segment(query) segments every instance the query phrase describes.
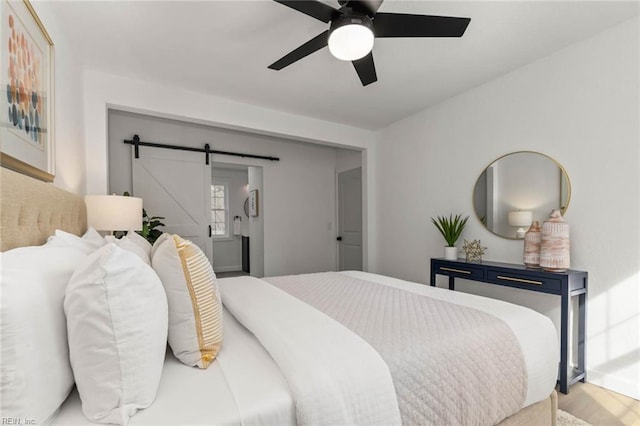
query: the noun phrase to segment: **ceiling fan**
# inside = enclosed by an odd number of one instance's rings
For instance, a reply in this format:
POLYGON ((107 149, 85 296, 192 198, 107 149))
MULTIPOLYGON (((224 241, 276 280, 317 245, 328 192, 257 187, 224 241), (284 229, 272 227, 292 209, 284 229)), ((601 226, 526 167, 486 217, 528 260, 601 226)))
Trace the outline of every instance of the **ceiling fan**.
POLYGON ((471 18, 448 17, 425 15, 386 13, 377 12, 384 0, 339 0, 340 8, 336 9, 320 1, 314 0, 273 0, 279 3, 326 23, 330 23, 329 29, 318 35, 273 63, 268 68, 275 70, 280 70, 328 45, 331 54, 339 59, 352 62, 363 86, 376 82, 377 78, 372 52, 374 38, 405 37, 462 37, 469 23, 471 18))

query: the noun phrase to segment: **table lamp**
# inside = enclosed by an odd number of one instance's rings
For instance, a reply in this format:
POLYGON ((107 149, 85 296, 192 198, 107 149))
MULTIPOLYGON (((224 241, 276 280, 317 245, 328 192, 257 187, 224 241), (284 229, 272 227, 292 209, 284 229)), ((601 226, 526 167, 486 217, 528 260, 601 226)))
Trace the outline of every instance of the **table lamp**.
POLYGON ((112 195, 85 195, 85 201, 87 212, 87 219, 88 225, 99 231, 117 231, 142 230, 142 219, 143 199, 136 197, 112 195))
POLYGON ((525 227, 529 227, 532 222, 532 211, 527 211, 519 210, 517 211, 512 211, 508 213, 508 221, 509 225, 515 227, 519 227, 516 232, 516 235, 518 239, 524 238, 526 231, 525 227))

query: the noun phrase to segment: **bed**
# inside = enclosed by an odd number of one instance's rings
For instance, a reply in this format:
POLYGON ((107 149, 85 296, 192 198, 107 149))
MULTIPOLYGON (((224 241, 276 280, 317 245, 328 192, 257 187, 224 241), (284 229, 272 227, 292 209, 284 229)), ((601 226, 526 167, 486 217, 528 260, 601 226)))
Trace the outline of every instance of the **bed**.
MULTIPOLYGON (((421 361, 406 359, 408 355, 430 349, 419 346, 412 349, 413 338, 389 330, 379 338, 368 325, 394 322, 385 317, 400 300, 417 300, 418 309, 399 323, 423 333, 420 321, 430 317, 416 317, 425 307, 422 301, 458 306, 454 317, 469 315, 472 321, 498 321, 520 347, 525 379, 510 379, 512 370, 501 373, 508 390, 513 382, 519 382, 521 398, 511 402, 510 415, 494 422, 502 425, 555 424, 557 401, 554 389, 558 359, 555 330, 549 320, 529 310, 506 303, 361 272, 341 272, 270 278, 266 281, 248 277, 219 279, 224 305, 224 343, 216 361, 205 371, 180 364, 168 350, 155 403, 131 418, 130 425, 183 424, 326 424, 340 422, 340 417, 314 417, 319 409, 326 416, 341 410, 348 412, 359 406, 374 407, 362 423, 381 424, 392 418, 407 424, 420 424, 419 418, 407 413, 407 406, 429 404, 428 398, 437 398, 439 393, 454 392, 439 410, 445 414, 449 407, 464 410, 468 393, 477 387, 464 384, 488 379, 453 372, 490 370, 485 365, 471 363, 466 367, 444 367, 437 373, 446 375, 438 381, 420 371, 407 369, 402 357, 396 359, 386 352, 388 340, 407 347, 401 352, 412 369, 421 361), (368 311, 359 316, 348 315, 368 288, 375 289, 363 296, 389 300, 390 310, 368 311), (306 395, 305 380, 315 380, 319 375, 331 389, 328 395, 306 395), (339 297, 332 299, 314 289, 336 287, 339 297), (413 377, 413 382, 429 383, 416 391, 404 389, 413 377), (383 416, 394 410, 403 411, 400 417, 377 417, 376 409, 383 416), (374 363, 381 375, 362 373, 374 363), (389 393, 395 393, 398 405, 389 406, 389 393), (328 372, 339 370, 342 378, 332 379, 328 372), (421 401, 410 401, 413 393, 423 396, 421 401), (350 298, 351 305, 341 307, 339 302, 350 298), (355 389, 363 395, 344 394, 355 389), (345 287, 353 294, 342 294, 345 287), (387 394, 379 390, 387 386, 387 394)), ((52 186, 4 169, 1 176, 2 202, 0 230, 3 251, 16 247, 41 244, 58 228, 79 235, 87 229, 82 199, 52 186)), ((56 425, 91 424, 83 415, 77 391, 73 390, 51 423, 56 425)), ((465 417, 463 424, 483 424, 479 418, 465 417)), ((487 357, 502 357, 502 350, 492 350, 487 357)), ((401 302, 403 312, 413 302, 401 302)), ((500 359, 491 368, 499 367, 506 360, 500 359)), ((459 423, 446 416, 449 424, 459 423)))

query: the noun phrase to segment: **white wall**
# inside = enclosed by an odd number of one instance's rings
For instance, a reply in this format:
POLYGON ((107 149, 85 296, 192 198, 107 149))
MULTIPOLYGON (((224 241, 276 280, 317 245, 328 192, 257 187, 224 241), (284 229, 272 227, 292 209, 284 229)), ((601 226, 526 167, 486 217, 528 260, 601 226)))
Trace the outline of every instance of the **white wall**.
MULTIPOLYGON (((131 190, 131 146, 123 143, 124 138, 131 139, 136 132, 143 141, 197 147, 202 147, 208 142, 213 150, 230 151, 279 157, 281 161, 273 162, 264 160, 216 155, 211 156, 214 163, 256 166, 262 169, 262 186, 259 190, 260 216, 255 221, 262 221, 264 228, 264 275, 268 276, 332 270, 336 270, 335 217, 335 184, 336 148, 327 146, 295 142, 270 136, 259 135, 131 113, 111 110, 109 114, 109 125, 110 191, 118 193, 131 190)), ((261 243, 252 239, 252 259, 258 253, 256 245, 261 243)), ((259 268, 254 270, 252 261, 252 274, 258 274, 259 268)), ((145 148, 141 147, 140 152, 143 157, 145 148)), ((252 183, 250 170, 249 179, 250 187, 252 183)))
MULTIPOLYGON (((484 229, 473 213, 472 192, 477 178, 487 164, 505 153, 521 150, 540 151, 558 160, 566 169, 572 184, 572 198, 565 218, 571 225, 572 249, 572 268, 589 270, 587 365, 589 381, 640 399, 640 211, 640 150, 639 19, 634 19, 388 127, 379 133, 377 155, 378 259, 381 273, 425 283, 429 276, 429 258, 442 256, 444 242, 429 219, 434 215, 462 212, 472 217, 462 237, 481 240, 488 249, 484 259, 515 262, 522 261, 522 242, 499 238, 484 229)), ((560 304, 556 297, 469 282, 458 287, 462 290, 502 298, 533 307, 557 320, 560 304)))
POLYGON ((55 148, 55 177, 54 184, 62 188, 81 195, 85 194, 86 184, 86 174, 84 132, 83 87, 82 70, 78 59, 72 50, 65 36, 64 28, 60 26, 56 19, 55 8, 51 2, 33 2, 33 6, 48 32, 54 42, 55 54, 54 64, 55 86, 54 114, 55 148))
POLYGON ((238 271, 242 270, 242 244, 241 235, 246 235, 249 235, 249 219, 245 216, 243 208, 244 202, 247 197, 249 192, 248 183, 248 174, 247 167, 243 170, 232 169, 217 167, 214 165, 212 169, 212 184, 219 184, 226 183, 228 187, 229 219, 229 238, 213 239, 213 257, 212 261, 215 272, 238 271), (233 234, 233 218, 240 215, 241 221, 241 234, 237 236, 233 234))

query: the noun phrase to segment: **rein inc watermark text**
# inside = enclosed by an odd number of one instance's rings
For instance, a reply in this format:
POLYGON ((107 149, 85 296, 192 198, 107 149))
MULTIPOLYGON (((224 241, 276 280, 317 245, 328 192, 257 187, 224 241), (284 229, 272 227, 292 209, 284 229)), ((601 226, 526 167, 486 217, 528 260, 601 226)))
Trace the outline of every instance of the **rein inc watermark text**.
POLYGON ((1 417, 0 420, 0 424, 3 425, 35 425, 36 423, 35 419, 24 417, 1 417))

